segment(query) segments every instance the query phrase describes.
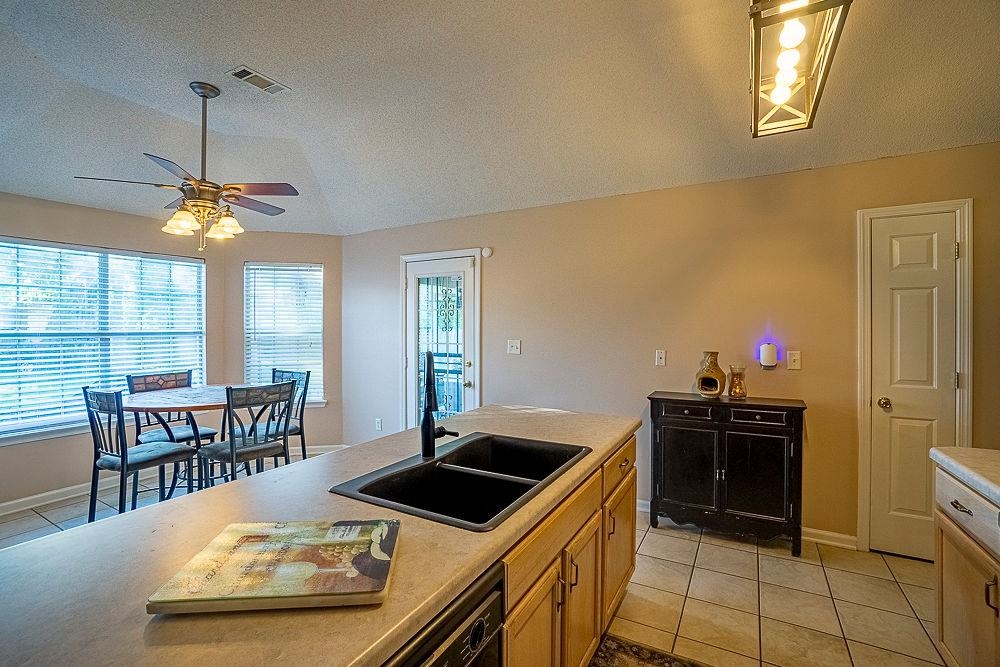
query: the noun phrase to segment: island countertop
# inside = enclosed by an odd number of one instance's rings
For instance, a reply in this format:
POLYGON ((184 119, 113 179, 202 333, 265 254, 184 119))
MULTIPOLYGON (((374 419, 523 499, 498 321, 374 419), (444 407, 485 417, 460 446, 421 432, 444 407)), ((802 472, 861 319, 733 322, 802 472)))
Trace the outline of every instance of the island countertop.
POLYGON ((260 663, 278 660, 307 664, 380 665, 554 508, 640 427, 635 418, 517 406, 487 406, 440 422, 464 435, 476 431, 584 445, 594 449, 494 530, 478 534, 329 493, 329 486, 419 453, 419 435, 415 429, 309 459, 0 551, 0 664, 31 662, 41 664, 260 663), (370 519, 400 518, 400 532, 386 602, 376 606, 152 616, 143 609, 147 598, 231 522, 370 519))
POLYGON ((930 449, 930 458, 941 468, 995 504, 1000 506, 1000 450, 966 447, 942 447, 930 449))

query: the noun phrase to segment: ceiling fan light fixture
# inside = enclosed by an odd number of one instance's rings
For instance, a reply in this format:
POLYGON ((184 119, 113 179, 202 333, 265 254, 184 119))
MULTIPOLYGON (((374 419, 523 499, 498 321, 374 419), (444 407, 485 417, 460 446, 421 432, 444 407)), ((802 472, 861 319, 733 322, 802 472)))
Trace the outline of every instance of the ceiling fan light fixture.
POLYGON ((183 236, 193 236, 194 232, 188 228, 174 225, 169 220, 161 229, 162 232, 169 234, 183 236))
POLYGON ((215 226, 219 226, 229 234, 236 235, 244 233, 245 231, 230 210, 226 209, 221 215, 215 226))
POLYGON ((811 128, 852 0, 751 0, 750 14, 751 56, 752 136, 757 137, 811 128))
POLYGON ((200 224, 194 214, 183 208, 178 208, 168 221, 168 224, 178 228, 188 230, 193 232, 199 228, 200 224))
POLYGON ((215 222, 205 235, 205 238, 217 239, 231 239, 235 237, 235 235, 231 233, 225 228, 221 222, 215 222))

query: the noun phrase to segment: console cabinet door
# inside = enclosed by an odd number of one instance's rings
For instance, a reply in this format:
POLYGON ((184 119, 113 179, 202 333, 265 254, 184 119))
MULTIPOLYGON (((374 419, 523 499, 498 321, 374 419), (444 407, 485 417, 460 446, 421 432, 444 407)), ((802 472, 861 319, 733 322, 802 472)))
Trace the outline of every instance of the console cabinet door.
POLYGON ((1000 664, 1000 622, 997 615, 997 608, 1000 604, 999 586, 1000 566, 990 555, 942 514, 938 511, 936 532, 938 639, 942 652, 949 663, 961 667, 974 667, 1000 664))
POLYGON ((504 653, 506 667, 558 667, 561 647, 561 613, 563 590, 563 581, 560 576, 562 564, 558 558, 547 568, 545 572, 507 616, 504 631, 504 653))
POLYGON ((601 573, 602 522, 600 512, 596 512, 562 552, 563 574, 567 596, 563 608, 562 661, 566 667, 586 667, 596 651, 602 634, 601 573))
POLYGON ((661 454, 660 458, 662 487, 659 497, 663 500, 691 507, 713 510, 719 510, 719 500, 717 476, 721 467, 719 459, 719 430, 715 428, 703 428, 675 425, 659 426, 661 454))
POLYGON ((637 473, 634 467, 608 499, 604 506, 604 555, 602 621, 602 628, 606 629, 625 594, 628 582, 634 570, 636 545, 636 487, 637 473))
POLYGON ((725 431, 724 438, 725 457, 723 487, 723 508, 725 513, 765 518, 771 518, 783 521, 790 518, 789 466, 791 447, 791 438, 782 435, 758 433, 748 430, 725 431))

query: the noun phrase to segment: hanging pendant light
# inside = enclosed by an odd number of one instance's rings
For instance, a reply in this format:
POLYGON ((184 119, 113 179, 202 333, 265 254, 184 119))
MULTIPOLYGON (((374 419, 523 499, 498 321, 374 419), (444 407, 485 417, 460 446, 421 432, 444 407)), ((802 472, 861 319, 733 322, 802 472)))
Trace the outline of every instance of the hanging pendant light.
POLYGON ((816 112, 852 0, 763 0, 752 3, 750 10, 751 47, 752 137, 758 137, 812 127, 816 112))

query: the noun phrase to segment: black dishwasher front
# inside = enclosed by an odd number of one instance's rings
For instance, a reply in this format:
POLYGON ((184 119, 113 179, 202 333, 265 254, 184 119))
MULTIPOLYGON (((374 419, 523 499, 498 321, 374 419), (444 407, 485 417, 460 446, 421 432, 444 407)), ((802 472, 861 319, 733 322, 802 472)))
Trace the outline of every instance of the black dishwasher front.
POLYGON ((498 667, 502 664, 501 645, 501 630, 504 619, 503 584, 503 563, 497 563, 489 569, 385 663, 386 667, 498 667))

